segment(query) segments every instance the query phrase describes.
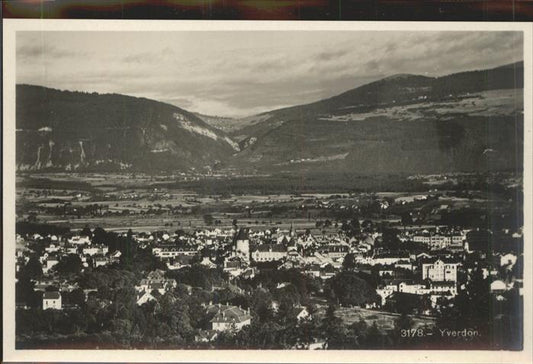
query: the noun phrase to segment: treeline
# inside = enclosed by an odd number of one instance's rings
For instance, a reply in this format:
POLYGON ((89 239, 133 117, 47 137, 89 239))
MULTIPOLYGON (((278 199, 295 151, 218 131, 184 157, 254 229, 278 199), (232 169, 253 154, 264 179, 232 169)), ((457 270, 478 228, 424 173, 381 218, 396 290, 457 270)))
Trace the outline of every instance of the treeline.
POLYGON ((368 175, 353 173, 346 173, 330 172, 326 173, 314 172, 304 172, 296 174, 287 174, 281 173, 269 176, 220 178, 207 178, 194 181, 182 181, 167 183, 154 184, 153 187, 170 188, 192 190, 200 194, 211 195, 217 195, 266 194, 291 194, 353 192, 396 191, 415 192, 426 191, 427 187, 420 181, 408 179, 404 176, 396 175, 368 175))
POLYGON ((79 307, 56 311, 38 309, 16 310, 17 348, 110 348, 185 349, 288 349, 307 348, 310 344, 330 349, 520 349, 522 345, 522 299, 515 289, 504 294, 501 301, 490 294, 489 279, 484 279, 480 272, 475 272, 466 290, 460 292, 450 307, 443 310, 434 327, 418 325, 405 311, 394 318, 393 327, 386 329, 371 317, 348 324, 337 312, 339 306, 358 306, 376 299, 369 277, 350 271, 340 272, 325 283, 306 276, 296 271, 271 271, 259 274, 251 280, 244 280, 218 287, 213 286, 225 280, 223 272, 198 265, 186 269, 179 275, 172 273, 174 277, 183 279, 176 288, 161 296, 157 291, 151 292, 158 300, 136 305, 137 296, 133 287, 140 277, 129 268, 120 264, 112 267, 102 267, 79 274, 76 280, 82 289, 91 290, 86 301, 80 299, 80 289, 65 296, 66 301, 79 307), (249 310, 252 317, 251 324, 238 332, 222 332, 213 342, 201 342, 197 340, 203 331, 210 329, 211 316, 206 313, 206 305, 219 303, 235 305, 249 310), (474 334, 464 338, 443 334, 449 331, 467 331, 474 334), (312 319, 297 318, 304 303, 312 319))
POLYGON ((70 228, 66 226, 56 225, 26 221, 17 221, 15 228, 16 234, 23 235, 21 236, 28 235, 38 234, 42 236, 53 235, 59 236, 60 235, 64 235, 70 233, 70 228))

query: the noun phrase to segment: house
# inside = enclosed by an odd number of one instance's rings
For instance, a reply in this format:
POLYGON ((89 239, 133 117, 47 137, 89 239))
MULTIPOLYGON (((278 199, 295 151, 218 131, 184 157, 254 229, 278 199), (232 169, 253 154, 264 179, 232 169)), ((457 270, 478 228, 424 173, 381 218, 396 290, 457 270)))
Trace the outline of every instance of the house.
POLYGON ((212 269, 217 267, 217 265, 211 261, 209 257, 204 257, 200 264, 208 268, 212 269))
POLYGON ((136 300, 136 304, 140 306, 145 303, 151 301, 156 300, 156 298, 149 292, 151 291, 143 290, 137 294, 136 300))
POLYGON ((341 244, 331 244, 320 250, 320 252, 322 255, 327 257, 331 259, 338 259, 343 258, 350 252, 350 248, 348 244, 344 244, 340 243, 341 244))
POLYGON ((183 256, 194 256, 198 254, 198 250, 192 247, 189 247, 174 245, 170 246, 157 246, 152 249, 152 254, 156 257, 160 259, 169 259, 178 257, 183 256))
POLYGON ((388 253, 382 253, 384 254, 377 255, 373 257, 372 258, 369 262, 372 265, 392 265, 397 263, 403 261, 409 260, 409 255, 405 253, 394 254, 388 253))
POLYGON ((448 234, 443 234, 424 231, 420 234, 414 235, 412 240, 415 242, 424 244, 432 250, 450 249, 455 250, 462 250, 465 239, 466 241, 466 237, 463 233, 451 232, 448 234))
POLYGON ((439 295, 445 295, 453 297, 457 295, 457 290, 456 283, 452 281, 436 281, 430 283, 430 293, 434 295, 436 294, 439 295))
POLYGON ((304 271, 305 274, 316 278, 320 277, 321 268, 319 264, 311 264, 307 266, 304 271))
POLYGON ((298 312, 296 316, 297 320, 300 321, 305 320, 310 318, 310 314, 306 307, 300 307, 299 309, 298 307, 298 312))
POLYGON ((141 280, 139 286, 135 286, 136 290, 139 292, 147 291, 145 292, 151 292, 154 290, 160 291, 158 292, 163 295, 167 291, 177 286, 177 283, 175 279, 168 279, 164 277, 164 272, 160 270, 155 270, 148 274, 147 278, 141 280))
POLYGON ((251 254, 253 260, 257 262, 264 262, 280 260, 287 256, 287 249, 285 245, 279 244, 262 244, 257 246, 251 254))
POLYGON ((321 268, 320 273, 320 278, 324 280, 328 279, 332 277, 336 274, 336 269, 330 264, 327 265, 321 268))
POLYGON ((44 292, 43 297, 43 310, 52 309, 61 310, 62 308, 62 301, 60 292, 56 291, 52 291, 48 292, 44 292))
POLYGON ((47 251, 46 252, 50 253, 54 253, 59 251, 60 250, 60 246, 55 244, 51 244, 43 250, 47 251))
POLYGON ((410 261, 399 261, 393 266, 398 269, 402 269, 411 271, 413 270, 413 266, 410 261))
POLYGON ((195 341, 197 342, 201 342, 205 343, 214 341, 218 336, 218 332, 214 330, 199 330, 197 335, 195 337, 195 341))
POLYGON ((491 292, 496 293, 502 293, 510 289, 511 287, 503 281, 501 280, 496 280, 492 282, 491 281, 490 288, 491 292))
POLYGON ((457 271, 459 264, 458 262, 449 261, 445 261, 439 258, 433 262, 422 263, 422 280, 429 279, 433 281, 450 281, 457 282, 457 271))
POLYGON ((47 273, 51 268, 59 263, 59 261, 58 257, 54 256, 48 256, 46 259, 46 264, 43 268, 43 273, 47 273))
POLYGON ((108 252, 108 247, 103 245, 94 245, 92 246, 87 246, 82 249, 82 254, 92 256, 97 255, 106 255, 108 252))
POLYGON ((249 310, 245 310, 239 307, 227 305, 219 305, 212 305, 208 307, 207 311, 209 315, 214 315, 210 321, 211 323, 212 330, 221 331, 239 330, 246 326, 251 324, 251 316, 249 310))
POLYGON ((191 266, 192 263, 195 257, 194 256, 186 255, 182 255, 174 258, 169 261, 166 262, 167 267, 170 271, 171 270, 181 269, 185 267, 191 266))
POLYGON ((508 266, 511 268, 514 266, 517 260, 517 256, 516 255, 511 253, 506 253, 508 254, 503 254, 499 256, 499 264, 501 267, 508 266))
POLYGON ((104 266, 108 264, 108 259, 102 256, 99 256, 94 258, 94 265, 95 267, 104 266))
POLYGON ((82 236, 76 235, 68 239, 68 241, 70 244, 79 245, 86 245, 86 244, 90 245, 91 243, 91 242, 88 236, 82 236))
POLYGON ((112 265, 112 263, 116 263, 120 262, 120 258, 122 254, 119 250, 115 250, 115 251, 109 254, 109 261, 112 265))
POLYGON ((66 254, 77 254, 78 252, 78 247, 77 247, 73 245, 65 245, 63 249, 63 252, 66 254))
POLYGON ((254 278, 256 273, 256 269, 252 267, 248 267, 250 268, 247 268, 242 272, 241 277, 245 279, 250 279, 254 278))

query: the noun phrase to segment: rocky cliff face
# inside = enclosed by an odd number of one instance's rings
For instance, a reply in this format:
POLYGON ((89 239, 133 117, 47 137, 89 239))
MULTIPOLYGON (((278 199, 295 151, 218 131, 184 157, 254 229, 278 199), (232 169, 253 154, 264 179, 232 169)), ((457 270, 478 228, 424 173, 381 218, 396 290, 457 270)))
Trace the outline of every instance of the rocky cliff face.
POLYGON ((18 170, 64 170, 181 169, 208 167, 234 153, 238 147, 226 134, 208 125, 191 113, 174 106, 150 100, 119 95, 105 95, 60 91, 36 86, 18 85, 17 90, 17 153, 16 157, 18 170))

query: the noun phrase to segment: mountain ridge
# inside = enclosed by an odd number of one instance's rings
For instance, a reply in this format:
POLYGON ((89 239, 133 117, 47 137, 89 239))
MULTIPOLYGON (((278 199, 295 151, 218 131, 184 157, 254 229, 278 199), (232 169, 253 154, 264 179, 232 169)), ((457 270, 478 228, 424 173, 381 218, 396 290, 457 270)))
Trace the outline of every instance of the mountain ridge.
POLYGON ((157 169, 179 169, 198 168, 211 165, 218 160, 234 153, 239 148, 226 134, 210 126, 191 113, 176 106, 144 98, 114 94, 103 94, 65 91, 32 85, 17 85, 16 115, 17 141, 17 169, 22 170, 78 170, 157 169))
POLYGON ((33 85, 17 85, 17 151, 16 155, 17 169, 21 171, 57 170, 100 171, 132 170, 165 171, 209 170, 228 167, 234 170, 271 173, 319 168, 337 173, 346 170, 368 173, 426 172, 495 169, 521 165, 523 105, 523 61, 490 69, 470 71, 437 77, 408 74, 393 75, 315 102, 268 111, 241 120, 216 117, 191 112, 173 105, 141 97, 59 90, 33 85))
POLYGON ((234 163, 238 165, 252 165, 256 171, 303 171, 307 169, 357 170, 363 173, 406 173, 453 171, 497 170, 511 166, 521 168, 521 152, 523 148, 522 123, 517 121, 523 119, 523 61, 490 69, 471 71, 437 77, 414 75, 381 79, 316 102, 271 111, 259 115, 246 126, 230 134, 240 143, 241 151, 237 153, 234 163), (496 153, 483 153, 491 149, 496 153))

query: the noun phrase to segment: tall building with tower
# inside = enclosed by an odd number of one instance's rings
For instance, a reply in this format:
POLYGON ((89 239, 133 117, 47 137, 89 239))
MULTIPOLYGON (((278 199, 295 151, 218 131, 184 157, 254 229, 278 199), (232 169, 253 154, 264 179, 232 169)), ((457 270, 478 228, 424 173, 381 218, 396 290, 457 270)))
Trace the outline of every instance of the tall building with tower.
POLYGON ((250 260, 249 233, 249 229, 245 228, 240 228, 236 235, 235 240, 235 255, 240 258, 247 262, 251 261, 250 260))

